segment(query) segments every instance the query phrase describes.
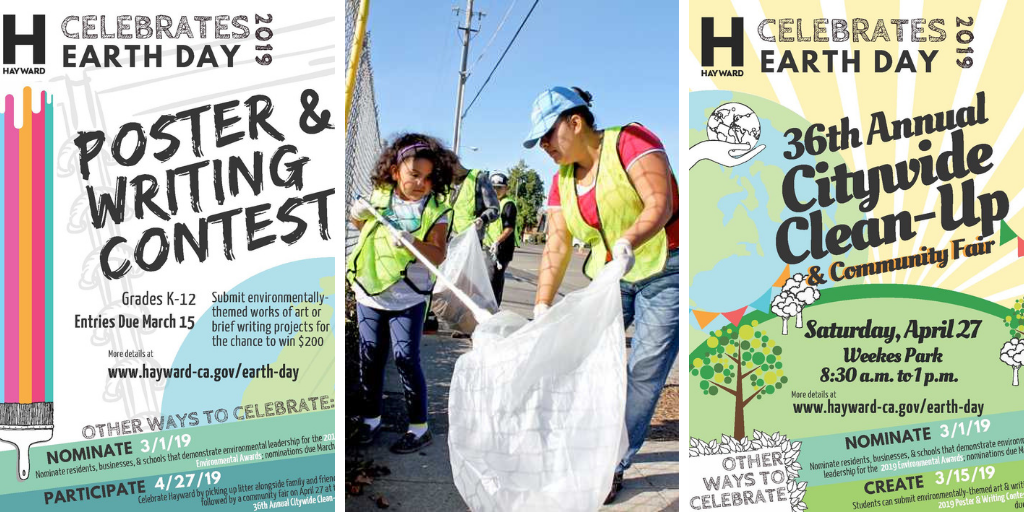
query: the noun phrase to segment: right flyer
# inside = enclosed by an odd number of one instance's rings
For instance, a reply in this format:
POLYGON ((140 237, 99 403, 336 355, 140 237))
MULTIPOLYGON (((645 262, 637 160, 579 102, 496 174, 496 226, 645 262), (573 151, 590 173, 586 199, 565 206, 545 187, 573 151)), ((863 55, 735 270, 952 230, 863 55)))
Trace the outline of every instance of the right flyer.
POLYGON ((1019 74, 1020 25, 1024 4, 1004 1, 918 2, 690 2, 689 51, 683 55, 688 94, 689 243, 688 316, 689 474, 682 479, 682 503, 691 510, 930 510, 969 507, 986 511, 1024 508, 1024 388, 1017 373, 1024 362, 1024 214, 1024 143, 1017 142, 1024 126, 1024 83, 1019 74))

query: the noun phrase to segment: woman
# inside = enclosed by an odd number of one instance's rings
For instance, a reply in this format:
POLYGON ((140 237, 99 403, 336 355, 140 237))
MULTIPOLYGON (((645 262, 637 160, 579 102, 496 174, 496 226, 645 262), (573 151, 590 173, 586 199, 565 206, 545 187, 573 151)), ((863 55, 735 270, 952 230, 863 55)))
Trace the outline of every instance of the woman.
POLYGON ((678 351, 679 282, 678 277, 678 188, 661 142, 652 132, 637 124, 597 129, 590 108, 592 96, 578 88, 555 87, 541 93, 533 103, 533 127, 523 146, 529 149, 538 143, 559 167, 549 194, 547 239, 542 258, 534 309, 535 319, 549 308, 565 274, 571 255, 574 236, 592 248, 583 269, 592 280, 606 263, 615 259, 625 261, 627 272, 620 284, 625 326, 636 323, 629 358, 625 420, 630 446, 618 466, 606 504, 611 502, 621 488, 622 474, 642 445, 659 396, 678 351))
POLYGON ((452 165, 447 156, 449 152, 433 137, 417 134, 399 135, 380 155, 372 181, 374 188, 369 202, 357 200, 351 210, 351 220, 360 231, 360 238, 350 257, 346 277, 355 292, 360 342, 360 382, 362 394, 362 421, 354 441, 363 447, 372 444, 380 431, 383 408, 383 380, 389 348, 393 354, 403 384, 409 420, 408 431, 389 448, 396 453, 413 453, 431 443, 432 437, 427 424, 427 388, 419 357, 420 344, 428 302, 435 279, 404 245, 403 241, 411 244, 434 265, 440 265, 445 258, 451 209, 444 200, 452 179, 452 165), (389 223, 381 224, 373 213, 375 208, 389 223))

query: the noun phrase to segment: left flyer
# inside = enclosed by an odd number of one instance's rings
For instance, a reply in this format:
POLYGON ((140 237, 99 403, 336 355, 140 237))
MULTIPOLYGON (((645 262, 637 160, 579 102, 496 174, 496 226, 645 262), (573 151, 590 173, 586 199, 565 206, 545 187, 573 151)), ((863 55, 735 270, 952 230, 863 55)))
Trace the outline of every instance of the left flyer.
POLYGON ((0 80, 0 242, 0 500, 3 510, 43 510, 55 505, 68 510, 261 510, 286 506, 333 510, 335 479, 335 228, 329 220, 340 215, 341 110, 335 47, 341 29, 338 15, 298 3, 238 2, 227 4, 181 1, 163 5, 122 2, 5 4, 2 14, 0 80))

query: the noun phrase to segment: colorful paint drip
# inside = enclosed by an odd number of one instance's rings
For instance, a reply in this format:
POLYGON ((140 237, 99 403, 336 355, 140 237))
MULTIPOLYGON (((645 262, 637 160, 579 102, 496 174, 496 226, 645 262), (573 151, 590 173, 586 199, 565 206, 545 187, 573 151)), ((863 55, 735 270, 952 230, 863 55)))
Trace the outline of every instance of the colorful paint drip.
POLYGON ((19 479, 28 478, 28 447, 52 438, 53 367, 52 298, 53 278, 53 121, 52 98, 42 91, 40 112, 32 112, 32 91, 27 86, 23 91, 23 120, 21 129, 15 127, 14 96, 6 95, 4 112, 0 117, 0 164, 2 171, 0 182, 0 238, 4 245, 0 253, 0 289, 0 329, 4 340, 0 358, 0 439, 15 445, 19 452, 19 479))

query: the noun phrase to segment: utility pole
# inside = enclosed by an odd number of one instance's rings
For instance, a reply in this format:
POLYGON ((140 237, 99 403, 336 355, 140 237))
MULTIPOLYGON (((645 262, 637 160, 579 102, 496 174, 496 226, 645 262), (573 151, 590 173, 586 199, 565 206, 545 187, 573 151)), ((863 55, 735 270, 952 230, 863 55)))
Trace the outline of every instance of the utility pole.
MULTIPOLYGON (((463 45, 457 92, 457 98, 453 142, 453 149, 457 155, 459 153, 461 124, 465 82, 468 76, 466 69, 467 67, 469 45, 471 33, 479 31, 471 29, 471 21, 474 14, 473 9, 474 0, 467 0, 465 23, 465 27, 459 27, 459 30, 463 31, 463 45)), ((460 9, 456 7, 453 9, 457 17, 460 9)), ((485 14, 477 12, 478 20, 485 14)))

